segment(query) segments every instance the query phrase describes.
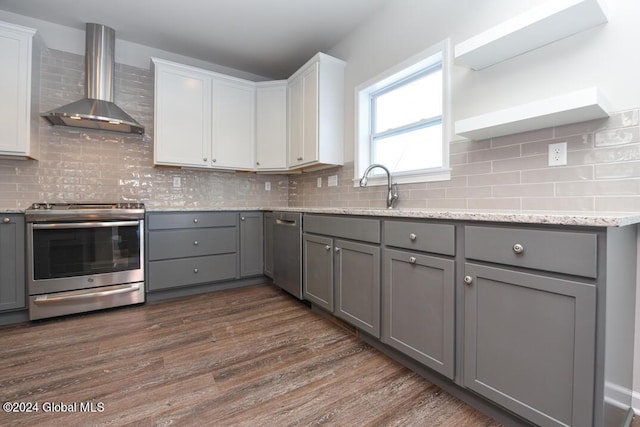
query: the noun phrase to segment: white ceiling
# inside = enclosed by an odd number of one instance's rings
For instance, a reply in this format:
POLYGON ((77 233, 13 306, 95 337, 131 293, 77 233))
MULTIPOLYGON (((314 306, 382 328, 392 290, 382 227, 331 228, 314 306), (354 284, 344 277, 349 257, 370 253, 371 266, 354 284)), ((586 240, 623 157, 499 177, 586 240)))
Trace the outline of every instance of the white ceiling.
POLYGON ((389 0, 120 0, 0 0, 0 9, 10 12, 83 30, 87 22, 94 22, 115 28, 117 38, 271 78, 286 78, 318 51, 327 51, 389 0))

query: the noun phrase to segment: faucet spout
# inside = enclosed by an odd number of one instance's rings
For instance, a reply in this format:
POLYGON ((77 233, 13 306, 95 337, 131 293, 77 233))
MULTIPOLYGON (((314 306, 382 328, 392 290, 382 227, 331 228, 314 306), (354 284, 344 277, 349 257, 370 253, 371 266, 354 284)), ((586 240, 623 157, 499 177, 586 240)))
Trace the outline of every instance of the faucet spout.
POLYGON ((384 165, 380 164, 372 164, 366 168, 361 179, 359 183, 360 187, 366 187, 368 183, 368 175, 372 169, 376 168, 380 168, 384 170, 387 176, 388 182, 388 188, 386 204, 388 209, 392 209, 395 201, 399 198, 397 185, 396 183, 392 183, 392 179, 390 171, 384 165))

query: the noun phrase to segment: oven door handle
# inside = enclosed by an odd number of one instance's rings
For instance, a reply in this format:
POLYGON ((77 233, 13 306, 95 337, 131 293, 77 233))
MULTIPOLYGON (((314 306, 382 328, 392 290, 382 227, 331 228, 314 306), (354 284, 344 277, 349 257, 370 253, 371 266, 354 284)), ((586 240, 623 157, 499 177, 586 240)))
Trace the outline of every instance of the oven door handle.
POLYGON ((71 294, 73 295, 51 296, 47 295, 39 296, 34 299, 34 303, 42 304, 84 299, 121 294, 140 291, 140 284, 133 284, 126 287, 110 290, 94 292, 71 294))
POLYGON ((80 222, 58 223, 33 223, 32 225, 33 229, 63 229, 86 228, 112 227, 121 226, 139 226, 139 221, 96 221, 94 222, 80 222))

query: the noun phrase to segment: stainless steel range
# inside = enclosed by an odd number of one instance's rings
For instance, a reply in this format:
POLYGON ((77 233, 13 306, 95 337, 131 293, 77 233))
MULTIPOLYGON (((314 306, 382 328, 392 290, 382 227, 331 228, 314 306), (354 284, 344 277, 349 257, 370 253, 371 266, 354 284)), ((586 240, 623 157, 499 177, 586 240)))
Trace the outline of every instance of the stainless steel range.
POLYGON ((140 203, 34 203, 25 213, 27 224, 27 282, 29 297, 29 318, 33 320, 145 302, 144 269, 144 205, 140 203))

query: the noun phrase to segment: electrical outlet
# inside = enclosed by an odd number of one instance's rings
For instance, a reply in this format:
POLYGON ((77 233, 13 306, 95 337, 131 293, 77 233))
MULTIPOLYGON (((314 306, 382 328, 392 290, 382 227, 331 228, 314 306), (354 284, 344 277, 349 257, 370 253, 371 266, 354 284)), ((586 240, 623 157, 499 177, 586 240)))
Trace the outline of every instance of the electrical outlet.
POLYGON ((270 191, 271 189, 271 182, 267 181, 266 183, 265 181, 265 191, 270 191))
POLYGON ((549 152, 548 165, 551 166, 560 166, 567 165, 567 142, 549 144, 548 148, 549 152))
POLYGON ((322 186, 322 177, 318 177, 317 180, 317 188, 321 188, 322 186))
POLYGON ((173 176, 172 179, 172 186, 174 189, 178 189, 181 188, 181 177, 179 176, 173 176))

